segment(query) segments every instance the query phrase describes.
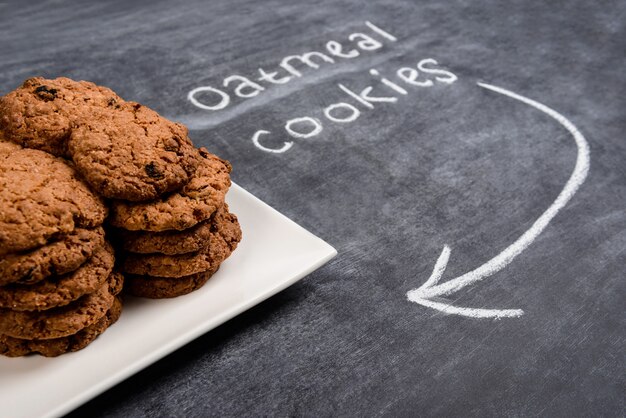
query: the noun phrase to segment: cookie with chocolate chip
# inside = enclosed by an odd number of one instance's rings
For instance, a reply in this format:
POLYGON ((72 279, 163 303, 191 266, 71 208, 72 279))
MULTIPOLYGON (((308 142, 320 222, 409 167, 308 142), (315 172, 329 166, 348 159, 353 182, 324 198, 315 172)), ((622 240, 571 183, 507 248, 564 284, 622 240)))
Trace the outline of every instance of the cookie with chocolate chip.
POLYGON ((113 226, 133 231, 141 230, 146 231, 184 230, 193 227, 199 223, 208 219, 216 210, 224 205, 225 196, 231 184, 230 178, 231 164, 210 153, 205 148, 201 148, 195 152, 200 161, 196 171, 188 183, 180 190, 153 201, 136 203, 119 200, 111 202, 111 215, 108 220, 113 226))
POLYGON ((96 191, 107 198, 124 200, 136 202, 154 199, 166 193, 176 191, 188 183, 196 170, 200 159, 188 135, 187 129, 183 125, 172 122, 162 117, 152 110, 136 102, 124 102, 115 109, 92 108, 89 112, 77 116, 68 143, 68 152, 75 165, 77 170, 96 191))
POLYGON ((222 207, 217 209, 210 218, 191 228, 182 231, 170 230, 160 232, 140 231, 129 231, 122 229, 116 230, 119 245, 129 252, 144 254, 157 253, 169 255, 185 254, 202 250, 210 245, 210 241, 211 233, 219 230, 217 229, 226 227, 231 223, 231 219, 234 215, 228 212, 228 207, 226 204, 222 207))
POLYGON ((171 298, 181 296, 192 292, 202 287, 218 269, 219 265, 206 271, 197 273, 191 275, 173 278, 165 277, 155 277, 144 275, 126 275, 126 279, 125 292, 135 296, 157 299, 171 298))
POLYGON ((104 231, 102 227, 92 229, 78 228, 48 244, 30 251, 8 254, 0 258, 0 286, 16 282, 23 284, 32 284, 52 275, 61 275, 76 270, 88 259, 92 256, 95 250, 104 244, 104 231))
POLYGON ((215 224, 215 228, 211 233, 209 246, 197 252, 178 255, 150 254, 128 254, 120 268, 122 272, 137 275, 144 275, 158 277, 169 277, 173 278, 187 276, 214 269, 230 255, 241 239, 241 230, 237 219, 233 214, 215 224))
POLYGON ((111 308, 107 311, 105 315, 96 322, 80 330, 76 333, 67 336, 50 339, 25 339, 10 337, 6 335, 0 335, 0 354, 10 357, 15 357, 24 356, 30 354, 38 354, 48 357, 55 357, 65 353, 77 351, 84 348, 92 342, 101 334, 119 319, 122 311, 122 303, 120 298, 116 297, 111 308))
POLYGON ((17 311, 4 308, 0 309, 0 334, 15 338, 28 339, 48 339, 64 337, 74 334, 82 329, 95 323, 104 316, 113 304, 116 295, 119 291, 123 277, 118 274, 111 274, 108 279, 97 291, 83 296, 77 300, 67 305, 43 311, 17 311))
POLYGON ((76 81, 63 77, 52 79, 47 79, 40 77, 33 77, 28 79, 17 89, 0 98, 0 129, 4 130, 8 140, 18 143, 25 147, 39 149, 60 156, 67 156, 67 143, 75 118, 83 114, 88 114, 92 108, 101 108, 114 109, 125 101, 111 90, 88 81, 76 81))
POLYGON ((108 211, 102 198, 93 193, 67 161, 42 151, 24 148, 9 142, 0 142, 0 256, 33 249, 45 245, 63 235, 68 234, 78 228, 91 228, 99 226, 103 223, 108 211))
POLYGON ((61 276, 53 276, 30 285, 18 284, 12 284, 0 287, 0 308, 5 308, 17 311, 42 311, 66 305, 86 294, 93 293, 104 284, 112 271, 115 259, 113 253, 113 248, 107 243, 96 250, 91 258, 76 270, 61 276))

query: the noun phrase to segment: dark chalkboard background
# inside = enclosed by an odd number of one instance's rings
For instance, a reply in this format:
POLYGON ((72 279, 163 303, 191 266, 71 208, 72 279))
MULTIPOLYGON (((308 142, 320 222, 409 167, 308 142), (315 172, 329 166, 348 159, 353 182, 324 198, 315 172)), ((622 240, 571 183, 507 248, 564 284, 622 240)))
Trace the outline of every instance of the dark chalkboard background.
POLYGON ((191 139, 233 162, 234 181, 335 246, 340 254, 330 263, 292 287, 179 350, 80 408, 75 416, 361 416, 365 415, 506 416, 619 416, 625 412, 624 318, 626 246, 626 76, 626 4, 622 1, 607 2, 385 1, 237 1, 175 2, 3 2, 0 6, 0 93, 5 94, 30 76, 67 76, 108 85, 126 99, 139 101, 174 119, 192 123, 191 139), (570 118, 591 144, 591 168, 587 179, 573 199, 530 247, 502 271, 449 297, 457 306, 524 309, 522 318, 496 320, 453 317, 406 301, 405 293, 426 281, 445 243, 454 248, 443 281, 467 272, 490 259, 521 235, 555 199, 573 170, 577 150, 570 134, 552 119, 534 109, 476 86, 477 81, 492 83, 544 103, 570 118), (281 129, 286 120, 302 116, 321 117, 321 108, 347 97, 336 87, 339 82, 357 89, 376 84, 367 70, 375 67, 385 75, 425 58, 434 58, 460 78, 453 84, 412 91, 394 104, 382 104, 348 125, 325 123, 322 134, 298 141, 285 154, 267 154, 253 147, 250 137, 258 128, 275 132, 276 146, 289 139, 281 129), (251 75, 260 67, 270 70, 286 55, 321 49, 328 40, 344 41, 350 33, 363 30, 367 19, 395 35, 399 40, 353 60, 308 72, 303 78, 246 101, 238 100, 222 112, 199 111, 186 98, 188 90, 203 85, 217 85, 229 74, 251 75))

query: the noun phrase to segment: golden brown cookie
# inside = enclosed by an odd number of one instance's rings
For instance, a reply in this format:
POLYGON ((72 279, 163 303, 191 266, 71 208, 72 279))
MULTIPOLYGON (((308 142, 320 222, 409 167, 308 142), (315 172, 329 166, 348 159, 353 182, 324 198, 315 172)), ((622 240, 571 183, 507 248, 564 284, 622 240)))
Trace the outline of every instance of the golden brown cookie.
POLYGON ((0 286, 15 282, 26 284, 32 284, 52 275, 61 275, 75 270, 91 256, 95 250, 104 244, 104 231, 101 227, 91 229, 78 228, 55 241, 30 251, 5 255, 0 258, 0 286))
POLYGON ((210 270, 193 274, 188 276, 173 278, 144 276, 130 275, 126 275, 125 292, 131 295, 155 299, 171 298, 184 295, 196 290, 203 286, 208 280, 218 269, 220 265, 210 270))
POLYGON ((135 253, 144 254, 157 253, 169 255, 185 254, 199 251, 207 247, 210 243, 210 237, 212 232, 216 232, 222 225, 228 222, 233 215, 228 212, 227 204, 217 209, 209 219, 200 223, 193 227, 182 231, 172 230, 159 232, 139 231, 130 231, 119 229, 116 232, 119 244, 126 250, 135 253))
POLYGON ((26 79, 23 85, 0 99, 0 128, 6 132, 7 139, 27 147, 46 151, 58 156, 67 156, 67 144, 72 126, 72 121, 78 116, 89 113, 92 108, 104 108, 113 109, 124 102, 120 97, 108 88, 99 86, 87 81, 76 81, 63 77, 50 80, 39 77, 26 79))
POLYGON ((181 190, 154 201, 137 203, 121 201, 120 200, 111 202, 111 215, 108 221, 114 226, 134 231, 141 230, 147 231, 182 230, 190 228, 207 219, 220 207, 224 204, 225 195, 231 183, 229 174, 232 168, 229 163, 210 153, 205 148, 199 148, 198 152, 201 161, 191 181, 181 190))
POLYGON ((74 169, 63 160, 42 151, 22 148, 18 145, 0 141, 0 256, 10 253, 27 250, 45 245, 57 236, 69 233, 76 228, 91 228, 101 225, 107 213, 107 208, 101 198, 94 194, 78 176, 74 169))
POLYGON ((236 216, 229 214, 226 221, 220 224, 216 224, 215 232, 211 232, 210 245, 206 248, 197 252, 178 255, 148 254, 129 254, 122 264, 120 269, 124 273, 162 277, 183 277, 214 269, 231 254, 236 247, 241 238, 241 230, 236 216))
POLYGON ((95 292, 82 297, 71 304, 45 311, 15 311, 8 309, 0 309, 0 334, 23 339, 49 339, 63 337, 74 334, 84 328, 93 324, 103 317, 113 304, 115 292, 119 286, 120 274, 111 274, 108 281, 95 292))
POLYGON ((186 184, 194 173, 199 162, 199 158, 184 126, 165 119, 149 108, 134 102, 125 102, 115 109, 94 108, 89 113, 76 116, 76 125, 72 130, 68 144, 68 151, 78 170, 91 186, 99 193, 108 198, 136 201, 144 201, 156 198, 165 193, 177 190, 186 184))
POLYGON ((107 243, 95 251, 92 257, 75 271, 59 277, 53 276, 31 285, 11 284, 0 287, 0 308, 5 308, 17 311, 41 311, 66 305, 86 294, 92 293, 101 287, 110 275, 114 264, 113 248, 107 243))
POLYGON ((68 352, 73 352, 83 349, 93 341, 108 328, 118 320, 122 311, 122 303, 120 298, 116 297, 112 307, 107 312, 104 316, 95 323, 80 330, 76 333, 65 337, 44 340, 38 339, 32 340, 15 338, 4 335, 0 335, 0 354, 10 357, 15 357, 24 356, 30 354, 40 354, 46 357, 55 357, 68 352))

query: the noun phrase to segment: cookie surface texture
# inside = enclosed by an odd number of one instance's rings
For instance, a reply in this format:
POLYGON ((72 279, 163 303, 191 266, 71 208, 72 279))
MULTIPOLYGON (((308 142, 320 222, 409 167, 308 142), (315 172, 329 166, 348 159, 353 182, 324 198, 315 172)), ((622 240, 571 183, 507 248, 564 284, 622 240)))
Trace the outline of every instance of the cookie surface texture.
POLYGON ((96 250, 93 256, 76 270, 59 277, 51 277, 30 285, 14 284, 0 287, 0 307, 20 311, 41 311, 66 305, 86 294, 94 292, 103 285, 112 271, 115 260, 112 247, 107 243, 96 250))
POLYGON ((69 233, 79 227, 89 228, 101 225, 107 214, 107 208, 102 199, 93 193, 66 161, 39 150, 22 148, 15 144, 2 142, 0 146, 0 256, 13 252, 23 251, 42 246, 55 236, 69 233))
POLYGON ((68 144, 68 152, 75 164, 77 169, 91 186, 99 193, 108 198, 135 201, 144 201, 157 198, 162 194, 179 189, 186 184, 194 173, 199 162, 199 158, 184 126, 172 122, 160 116, 151 109, 134 102, 125 102, 114 110, 94 108, 89 115, 77 116, 76 125, 72 130, 68 144))
POLYGON ((0 257, 0 286, 15 282, 19 282, 23 284, 32 284, 52 275, 61 275, 75 270, 87 260, 94 252, 98 248, 104 244, 104 230, 99 227, 94 229, 78 228, 68 234, 61 237, 56 241, 27 252, 10 254, 0 257))
POLYGON ((135 296, 157 299, 170 298, 181 296, 196 290, 203 286, 217 270, 219 266, 217 268, 187 276, 174 278, 143 276, 127 275, 125 291, 135 296))
POLYGON ((51 80, 40 77, 29 78, 17 89, 0 98, 0 129, 4 130, 7 139, 26 147, 38 149, 60 156, 67 156, 67 144, 74 120, 78 116, 89 113, 94 108, 104 108, 113 109, 124 101, 110 89, 85 81, 76 81, 63 77, 51 80))
POLYGON ((227 217, 231 216, 228 212, 228 207, 226 204, 222 207, 217 209, 212 216, 208 219, 191 228, 180 231, 174 230, 157 232, 117 230, 119 243, 125 250, 136 253, 143 254, 157 253, 169 255, 185 254, 199 251, 207 247, 210 243, 211 233, 216 231, 219 226, 225 222, 227 217))
POLYGON ((178 255, 148 254, 129 254, 122 263, 121 269, 124 273, 162 277, 182 277, 214 269, 229 256, 236 247, 241 238, 241 230, 235 215, 229 213, 225 221, 214 224, 215 229, 211 234, 210 243, 208 247, 198 252, 178 255))
POLYGON ((122 311, 122 303, 119 296, 105 315, 95 323, 80 330, 76 333, 65 337, 44 340, 38 339, 32 340, 15 338, 4 335, 0 335, 0 354, 11 357, 24 356, 30 354, 40 354, 47 357, 55 357, 68 352, 73 352, 83 349, 93 341, 109 327, 119 319, 122 311))
POLYGON ((183 189, 159 200, 148 202, 137 203, 118 201, 111 202, 111 215, 108 221, 114 226, 134 231, 139 230, 149 231, 180 230, 188 229, 209 218, 219 207, 223 206, 226 193, 231 184, 230 175, 231 167, 229 163, 210 153, 204 147, 196 151, 200 158, 200 162, 194 175, 189 182, 183 189))
MULTIPOLYGON (((108 282, 95 292, 84 296, 69 305, 44 311, 16 311, 8 309, 0 309, 0 334, 16 338, 29 339, 47 339, 63 337, 73 334, 86 327, 93 324, 103 317, 113 304, 115 297, 108 282)), ((110 278, 115 277, 111 274, 110 278)))

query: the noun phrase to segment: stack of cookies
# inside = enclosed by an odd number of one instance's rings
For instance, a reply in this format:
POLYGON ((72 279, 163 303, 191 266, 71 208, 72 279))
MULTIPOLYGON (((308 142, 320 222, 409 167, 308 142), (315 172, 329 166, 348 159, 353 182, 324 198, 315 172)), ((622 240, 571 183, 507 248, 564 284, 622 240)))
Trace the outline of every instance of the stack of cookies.
POLYGON ((78 82, 65 78, 49 80, 38 77, 26 80, 21 87, 9 93, 0 100, 0 126, 8 140, 29 148, 39 149, 70 160, 83 178, 95 192, 106 198, 133 201, 147 201, 179 189, 189 182, 199 163, 198 153, 189 139, 185 127, 161 117, 154 111, 138 103, 125 101, 110 90, 85 81, 78 82))
MULTIPOLYGON (((59 78, 52 80, 33 78, 25 81, 23 85, 0 99, 0 128, 7 140, 28 148, 33 148, 61 158, 67 167, 71 167, 99 198, 104 198, 110 213, 105 229, 117 256, 117 268, 125 277, 125 290, 135 295, 153 298, 167 298, 186 294, 202 286, 236 247, 241 238, 241 231, 236 216, 230 213, 224 199, 230 185, 230 164, 202 148, 196 149, 189 138, 187 129, 183 125, 169 121, 147 107, 135 102, 126 101, 109 89, 88 82, 59 78)), ((55 234, 55 239, 67 232, 55 234)))
POLYGON ((108 222, 117 228, 114 234, 118 237, 119 247, 127 251, 120 264, 120 268, 127 278, 127 291, 134 295, 155 298, 170 298, 188 293, 202 286, 236 247, 241 238, 241 232, 236 216, 230 213, 224 198, 230 184, 230 165, 201 147, 198 151, 199 164, 190 181, 179 191, 165 195, 156 200, 147 202, 130 202, 117 200, 111 203, 111 215, 108 222))
POLYGON ((66 161, 41 151, 23 148, 18 145, 0 140, 0 354, 18 356, 34 353, 52 356, 81 349, 92 341, 117 319, 121 312, 121 303, 116 295, 122 290, 123 276, 113 273, 114 259, 113 249, 105 240, 102 225, 107 214, 107 208, 101 198, 93 193, 66 161))

